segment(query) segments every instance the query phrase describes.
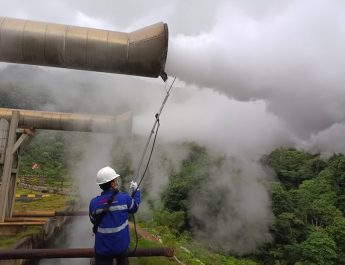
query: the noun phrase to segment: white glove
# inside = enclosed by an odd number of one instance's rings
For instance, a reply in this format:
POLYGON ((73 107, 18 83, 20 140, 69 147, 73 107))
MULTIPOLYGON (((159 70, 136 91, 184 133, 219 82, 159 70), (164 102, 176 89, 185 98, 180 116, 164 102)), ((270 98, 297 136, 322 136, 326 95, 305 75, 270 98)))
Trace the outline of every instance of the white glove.
POLYGON ((130 186, 131 191, 133 192, 139 189, 137 189, 138 187, 138 186, 137 182, 133 181, 131 181, 130 186))

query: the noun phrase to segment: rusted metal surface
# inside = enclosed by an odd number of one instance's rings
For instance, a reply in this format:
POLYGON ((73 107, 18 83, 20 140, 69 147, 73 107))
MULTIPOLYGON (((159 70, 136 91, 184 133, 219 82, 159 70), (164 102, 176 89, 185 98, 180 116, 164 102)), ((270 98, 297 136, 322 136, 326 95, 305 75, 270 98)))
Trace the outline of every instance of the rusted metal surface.
POLYGON ((14 213, 13 211, 12 217, 20 218, 31 217, 47 217, 66 216, 88 216, 88 211, 29 211, 21 212, 15 211, 14 213))
POLYGON ((31 127, 35 129, 58 130, 72 131, 91 132, 118 133, 124 133, 128 134, 131 130, 132 126, 132 116, 130 112, 125 113, 115 116, 95 115, 71 113, 54 112, 14 109, 0 108, 0 118, 10 121, 13 111, 19 111, 20 115, 18 125, 20 127, 31 127))
MULTIPOLYGON (((36 249, 26 250, 20 249, 0 250, 0 260, 21 259, 41 259, 64 258, 90 258, 95 256, 94 249, 90 248, 73 248, 71 249, 36 249)), ((127 254, 128 257, 141 257, 158 256, 173 257, 174 252, 172 248, 137 248, 135 252, 128 251, 127 254)))
POLYGON ((11 218, 5 218, 5 222, 46 222, 47 220, 47 218, 31 217, 13 217, 11 218))
POLYGON ((21 212, 15 211, 12 213, 12 217, 55 217, 55 211, 29 211, 21 212))
POLYGON ((138 30, 130 33, 126 33, 81 27, 41 22, 3 17, 0 17, 0 61, 25 64, 29 64, 58 67, 85 70, 114 73, 152 77, 165 76, 164 70, 167 56, 168 42, 168 31, 167 24, 161 22, 138 30))
POLYGON ((55 214, 55 216, 87 216, 89 215, 88 211, 75 211, 71 212, 67 211, 56 211, 55 214))
POLYGON ((0 222, 0 227, 17 226, 41 226, 45 224, 47 222, 43 221, 33 221, 29 222, 25 221, 27 222, 0 222))

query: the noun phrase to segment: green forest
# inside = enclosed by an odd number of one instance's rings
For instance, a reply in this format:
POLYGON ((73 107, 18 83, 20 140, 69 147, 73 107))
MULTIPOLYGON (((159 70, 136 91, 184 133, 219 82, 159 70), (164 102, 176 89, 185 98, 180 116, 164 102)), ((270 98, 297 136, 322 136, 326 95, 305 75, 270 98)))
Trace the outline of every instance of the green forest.
MULTIPOLYGON (((196 143, 188 142, 176 145, 184 147, 188 152, 179 169, 170 171, 169 182, 163 193, 159 207, 153 207, 154 217, 143 224, 153 231, 158 231, 167 242, 182 243, 187 244, 194 252, 198 259, 205 264, 288 264, 305 265, 318 264, 322 265, 345 264, 345 156, 341 154, 335 154, 328 158, 324 158, 317 154, 311 154, 300 150, 285 148, 279 148, 264 156, 260 162, 274 177, 265 183, 271 196, 272 208, 275 220, 270 230, 273 238, 272 242, 262 246, 252 253, 241 258, 231 253, 214 253, 200 242, 193 242, 193 231, 191 227, 192 222, 188 205, 190 197, 211 174, 210 168, 220 166, 224 160, 224 156, 214 153, 196 143)), ((62 177, 71 178, 68 174, 71 165, 80 159, 81 153, 73 149, 71 138, 68 134, 59 132, 43 132, 37 134, 26 148, 21 157, 21 163, 20 174, 24 175, 37 174, 37 169, 32 169, 32 163, 38 163, 40 167, 40 173, 46 176, 48 184, 62 177)), ((13 89, 5 85, 0 91, 0 107, 30 108, 34 109, 50 101, 49 95, 43 94, 39 99, 29 94, 18 95, 23 92, 19 88, 13 89), (30 99, 24 104, 18 99, 26 97, 30 99)), ((118 170, 126 175, 133 173, 131 158, 127 152, 122 152, 120 158, 118 153, 114 154, 113 161, 120 161, 118 170)), ((210 205, 210 212, 216 214, 218 210, 210 205)), ((188 264, 199 264, 191 259, 188 264)), ((145 185, 142 192, 145 196, 145 185)))
POLYGON ((274 243, 256 252, 256 257, 264 264, 345 264, 345 220, 344 216, 345 206, 345 157, 341 154, 335 154, 327 160, 321 159, 319 155, 306 153, 292 149, 277 149, 263 159, 265 164, 273 168, 279 180, 271 185, 272 203, 272 209, 276 219, 272 232, 274 236, 274 243))
MULTIPOLYGON (((292 149, 277 149, 261 159, 262 163, 275 171, 276 181, 271 181, 267 184, 270 189, 272 208, 275 218, 275 224, 270 228, 274 239, 273 242, 258 249, 239 263, 219 263, 227 264, 264 264, 345 264, 345 155, 335 154, 327 159, 323 159, 318 155, 292 149)), ((189 196, 209 175, 210 164, 221 164, 223 158, 214 156, 206 148, 194 143, 185 143, 184 147, 188 147, 189 155, 184 159, 180 170, 171 174, 169 184, 163 194, 161 207, 155 210, 154 218, 148 226, 178 240, 192 240, 193 236, 190 223, 191 223, 188 205, 189 196)), ((58 134, 54 136, 45 133, 39 137, 40 141, 30 146, 23 155, 21 172, 26 174, 35 173, 31 168, 31 161, 36 161, 42 165, 42 170, 48 179, 54 179, 66 174, 68 166, 66 159, 69 146, 64 144, 64 137, 58 134)), ((124 159, 123 163, 118 164, 120 172, 130 171, 128 164, 124 159)), ((233 253, 218 253, 228 257, 233 253)), ((218 211, 213 207, 210 211, 218 211)))

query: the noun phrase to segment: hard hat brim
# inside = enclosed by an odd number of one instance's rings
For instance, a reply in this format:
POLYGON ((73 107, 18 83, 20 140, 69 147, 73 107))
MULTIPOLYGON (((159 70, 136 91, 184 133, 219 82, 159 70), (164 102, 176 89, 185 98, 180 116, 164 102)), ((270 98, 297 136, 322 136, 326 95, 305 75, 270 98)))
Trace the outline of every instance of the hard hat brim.
POLYGON ((115 177, 111 179, 106 181, 101 182, 97 182, 97 186, 98 185, 104 184, 113 180, 119 177, 121 175, 117 174, 114 176, 115 177))

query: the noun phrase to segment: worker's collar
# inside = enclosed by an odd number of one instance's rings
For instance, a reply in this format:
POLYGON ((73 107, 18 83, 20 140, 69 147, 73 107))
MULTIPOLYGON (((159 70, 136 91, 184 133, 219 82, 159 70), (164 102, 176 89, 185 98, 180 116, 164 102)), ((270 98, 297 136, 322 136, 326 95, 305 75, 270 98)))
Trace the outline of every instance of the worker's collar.
POLYGON ((102 191, 101 194, 102 195, 112 194, 114 192, 112 191, 116 191, 112 188, 109 189, 105 191, 102 191))

